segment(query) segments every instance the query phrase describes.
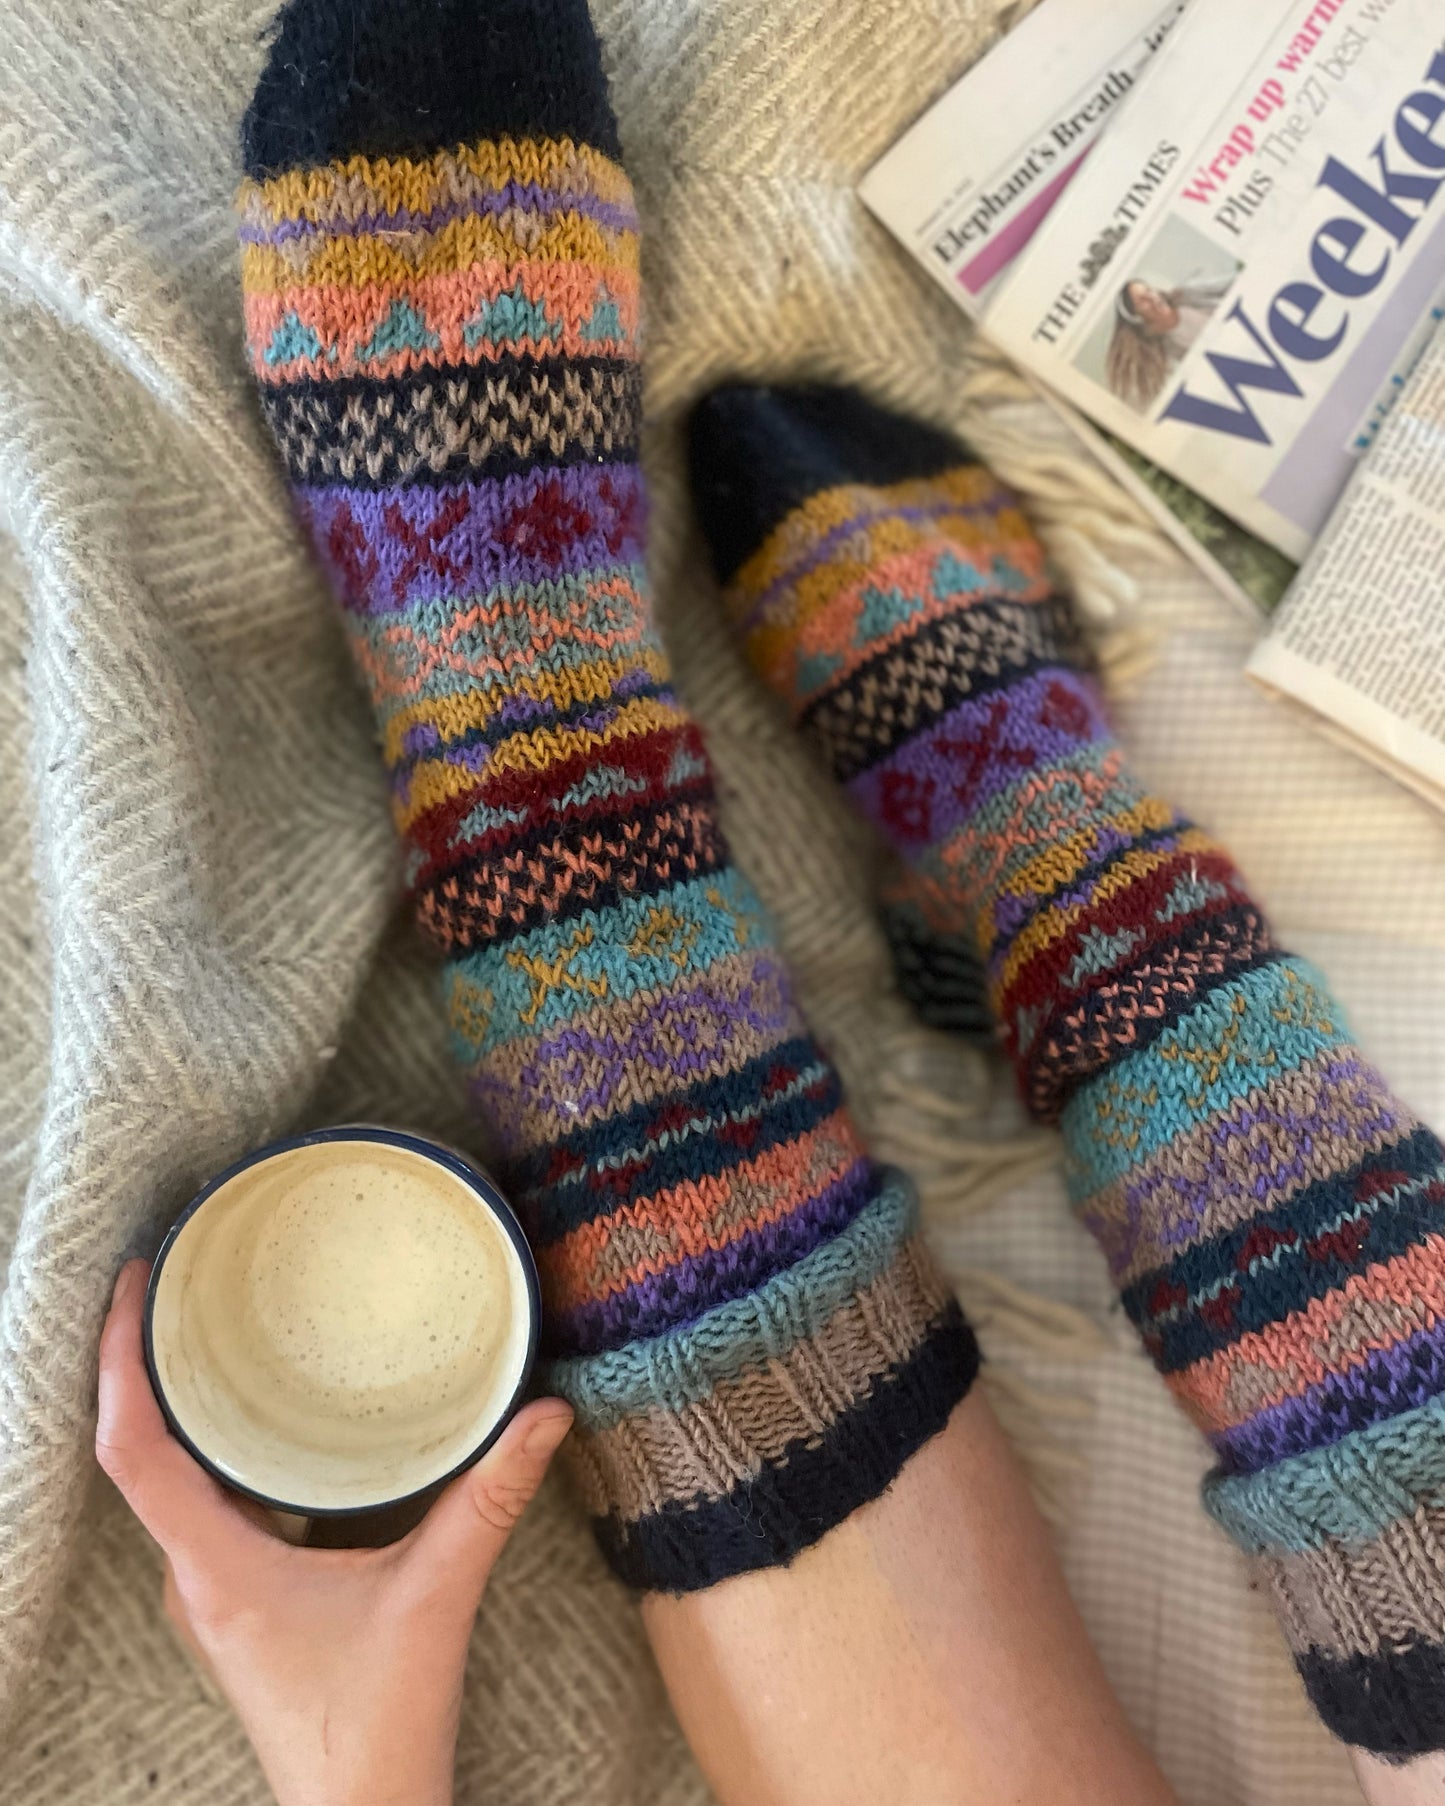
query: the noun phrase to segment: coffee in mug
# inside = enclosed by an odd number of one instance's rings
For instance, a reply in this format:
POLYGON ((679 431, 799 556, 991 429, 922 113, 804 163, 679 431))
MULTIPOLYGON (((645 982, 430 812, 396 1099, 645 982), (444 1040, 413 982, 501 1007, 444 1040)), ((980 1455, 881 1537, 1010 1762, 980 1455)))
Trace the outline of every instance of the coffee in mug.
POLYGON ((535 1269, 513 1214, 486 1175, 447 1147, 384 1128, 331 1129, 259 1150, 208 1186, 172 1229, 153 1268, 146 1311, 146 1348, 153 1384, 171 1426, 202 1462, 232 1487, 286 1510, 311 1515, 367 1511, 410 1497, 465 1467, 490 1445, 522 1398, 535 1353, 539 1313, 535 1269))

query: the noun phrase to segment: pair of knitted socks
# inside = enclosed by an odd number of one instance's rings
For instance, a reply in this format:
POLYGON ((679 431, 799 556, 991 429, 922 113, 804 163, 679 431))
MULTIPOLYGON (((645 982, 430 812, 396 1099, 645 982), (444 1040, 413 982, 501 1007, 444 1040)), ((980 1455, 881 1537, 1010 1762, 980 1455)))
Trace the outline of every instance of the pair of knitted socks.
MULTIPOLYGON (((373 700, 419 917, 444 956, 451 1026, 543 1272, 549 1382, 575 1405, 581 1486, 610 1560, 633 1583, 683 1591, 790 1558, 887 1486, 967 1391, 978 1362, 972 1337, 919 1242, 908 1185, 867 1158, 830 1065, 802 1023, 761 909, 719 834, 704 748, 672 689, 647 596, 639 435, 637 224, 589 19, 576 0, 290 0, 246 121, 241 220, 247 339, 266 414, 373 700)), ((1398 1754, 1445 1745, 1445 1563, 1437 1537, 1440 1150, 1363 1062, 1314 975, 1276 950, 1226 856, 1130 780, 1038 544, 1012 498, 950 441, 836 391, 726 390, 703 407, 694 430, 694 472, 705 524, 748 651, 860 803, 906 855, 935 925, 979 948, 1009 1054, 1035 1114, 1064 1127, 1074 1189, 1154 1355, 1221 1452, 1210 1508, 1268 1572, 1305 1680, 1330 1725, 1354 1742, 1398 1754)))

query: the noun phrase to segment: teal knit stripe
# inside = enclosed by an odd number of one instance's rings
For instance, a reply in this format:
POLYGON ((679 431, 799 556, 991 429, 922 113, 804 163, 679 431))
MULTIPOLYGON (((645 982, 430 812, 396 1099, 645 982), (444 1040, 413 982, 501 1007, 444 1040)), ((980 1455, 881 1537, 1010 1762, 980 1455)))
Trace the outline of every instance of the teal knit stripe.
POLYGON ((1210 1475, 1204 1486, 1205 1504, 1222 1528, 1248 1553, 1301 1552, 1321 1547, 1326 1538, 1360 1546, 1378 1539, 1393 1525, 1412 1518, 1419 1509, 1445 1507, 1445 1398, 1438 1396, 1413 1409, 1351 1433, 1336 1442, 1296 1455, 1250 1476, 1210 1475))
POLYGON ((555 1361, 547 1365, 546 1384, 572 1404, 580 1425, 591 1432, 610 1428, 634 1413, 661 1407, 675 1412, 707 1398, 719 1382, 786 1354, 802 1340, 817 1333, 839 1307, 886 1271, 917 1226, 917 1199, 909 1180, 893 1171, 878 1196, 842 1232, 750 1294, 719 1306, 683 1328, 600 1355, 555 1361))
POLYGON ((1068 1181, 1072 1196, 1083 1199, 1120 1178, 1174 1139, 1192 1133, 1204 1116, 1222 1116, 1243 1097, 1327 1052, 1352 1046, 1347 1024, 1310 963, 1291 956, 1250 972, 1208 993, 1194 1009, 1147 1048, 1124 1059, 1082 1089, 1067 1105, 1060 1120, 1069 1154, 1068 1181))
POLYGON ((490 945, 455 962, 460 975, 491 997, 485 1031, 479 1040, 456 1039, 458 1056, 469 1066, 515 1036, 549 1030, 598 1008, 599 999, 627 1000, 644 991, 662 991, 742 951, 768 948, 772 943, 756 892, 735 866, 723 872, 689 880, 647 895, 630 897, 618 905, 547 923, 498 945, 490 945))

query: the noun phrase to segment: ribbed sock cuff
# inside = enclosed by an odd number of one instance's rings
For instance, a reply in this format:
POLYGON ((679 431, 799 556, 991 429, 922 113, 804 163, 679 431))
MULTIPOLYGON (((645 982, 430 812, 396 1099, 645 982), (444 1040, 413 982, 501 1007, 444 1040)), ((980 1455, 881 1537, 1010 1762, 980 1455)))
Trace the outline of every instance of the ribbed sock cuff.
POLYGON ((863 1506, 886 1492, 908 1459, 940 1430, 973 1383, 979 1360, 976 1341, 955 1303, 946 1304, 912 1357, 873 1375, 869 1391, 818 1432, 797 1438, 773 1460, 758 1463, 721 1495, 662 1500, 656 1509, 631 1522, 609 1515, 594 1526, 603 1552, 619 1578, 639 1589, 683 1593, 701 1589, 738 1574, 788 1563, 863 1506))
POLYGON ((943 1426, 977 1374, 978 1350, 972 1334, 915 1232, 915 1206, 905 1184, 891 1184, 844 1232, 756 1290, 679 1329, 606 1355, 552 1363, 546 1378, 578 1411, 572 1463, 604 1552, 616 1572, 633 1586, 682 1594, 756 1568, 785 1564, 890 1485, 907 1459, 943 1426))
POLYGON ((1445 1747, 1445 1400, 1439 1399, 1248 1476, 1216 1476, 1206 1483, 1205 1503, 1222 1527, 1253 1558, 1270 1587, 1295 1661, 1311 1699, 1325 1724, 1342 1740, 1387 1758, 1407 1758, 1445 1747))

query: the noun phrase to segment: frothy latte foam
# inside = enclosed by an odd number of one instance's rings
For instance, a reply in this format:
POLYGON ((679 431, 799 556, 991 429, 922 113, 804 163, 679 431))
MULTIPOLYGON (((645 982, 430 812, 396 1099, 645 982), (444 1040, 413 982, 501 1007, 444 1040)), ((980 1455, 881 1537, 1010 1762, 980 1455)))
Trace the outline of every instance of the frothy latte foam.
POLYGON ((517 1248, 485 1203, 451 1170, 409 1149, 374 1142, 338 1140, 287 1150, 237 1174, 207 1200, 177 1235, 157 1284, 151 1331, 156 1367, 167 1402, 185 1434, 224 1473, 257 1492, 310 1511, 381 1504, 422 1488, 463 1461, 507 1410, 525 1367, 530 1329, 527 1283, 517 1248))

